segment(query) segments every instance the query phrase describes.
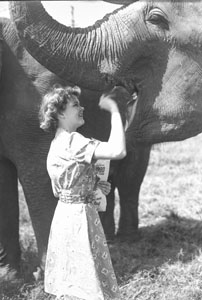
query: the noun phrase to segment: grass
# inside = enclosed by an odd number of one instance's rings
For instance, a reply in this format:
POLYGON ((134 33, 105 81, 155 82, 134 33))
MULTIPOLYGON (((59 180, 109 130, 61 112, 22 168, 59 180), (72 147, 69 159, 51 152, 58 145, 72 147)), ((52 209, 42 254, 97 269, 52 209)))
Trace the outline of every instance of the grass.
MULTIPOLYGON (((202 168, 201 164, 202 156, 202 134, 183 142, 163 144, 154 146, 151 155, 149 166, 141 188, 139 209, 140 227, 139 231, 140 235, 139 240, 131 244, 125 243, 116 243, 110 246, 111 255, 118 282, 121 289, 122 299, 127 300, 202 300, 202 188, 202 168)), ((20 208, 21 212, 20 225, 20 231, 22 251, 22 266, 25 279, 20 285, 1 285, 0 290, 0 299, 5 300, 50 300, 54 298, 43 292, 43 281, 33 282, 30 275, 32 270, 37 263, 37 255, 36 244, 28 213, 21 190, 20 208)), ((117 197, 116 217, 119 213, 118 199, 117 197)))

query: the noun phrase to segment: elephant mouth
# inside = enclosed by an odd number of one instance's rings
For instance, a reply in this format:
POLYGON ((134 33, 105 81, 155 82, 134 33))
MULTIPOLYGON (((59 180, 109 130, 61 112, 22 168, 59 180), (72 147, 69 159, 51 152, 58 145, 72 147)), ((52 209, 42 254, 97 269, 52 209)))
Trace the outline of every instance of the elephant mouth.
POLYGON ((136 81, 131 77, 123 77, 113 76, 109 74, 105 74, 105 82, 108 87, 111 86, 111 87, 116 86, 121 86, 126 89, 131 96, 131 100, 127 102, 126 109, 126 118, 125 131, 129 128, 133 121, 135 116, 136 108, 138 100, 139 89, 138 89, 136 81))
POLYGON ((118 82, 117 85, 124 87, 128 92, 131 96, 131 100, 128 101, 126 107, 126 120, 125 131, 129 128, 133 121, 135 117, 137 103, 139 99, 138 97, 139 91, 136 84, 133 79, 127 80, 129 79, 125 79, 123 80, 118 82))
POLYGON ((130 77, 124 77, 114 76, 107 74, 105 74, 105 80, 106 86, 121 86, 125 88, 131 95, 131 96, 135 93, 139 94, 137 84, 134 78, 130 77))
POLYGON ((115 78, 116 85, 118 85, 124 87, 132 97, 136 94, 136 95, 139 94, 139 91, 136 83, 134 79, 135 78, 118 78, 120 79, 115 78))

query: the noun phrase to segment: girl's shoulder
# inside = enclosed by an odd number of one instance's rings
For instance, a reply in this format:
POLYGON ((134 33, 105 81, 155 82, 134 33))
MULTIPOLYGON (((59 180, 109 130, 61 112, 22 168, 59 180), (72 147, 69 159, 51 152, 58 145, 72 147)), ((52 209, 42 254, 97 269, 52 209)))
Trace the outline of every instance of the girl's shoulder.
POLYGON ((51 145, 52 148, 64 149, 69 150, 67 149, 78 150, 86 146, 90 143, 91 139, 85 137, 81 134, 77 132, 68 133, 68 132, 64 130, 60 130, 56 133, 55 137, 52 142, 51 145))
POLYGON ((79 149, 80 149, 88 145, 91 141, 91 139, 87 138, 81 134, 77 132, 74 132, 70 134, 69 144, 70 148, 79 149))

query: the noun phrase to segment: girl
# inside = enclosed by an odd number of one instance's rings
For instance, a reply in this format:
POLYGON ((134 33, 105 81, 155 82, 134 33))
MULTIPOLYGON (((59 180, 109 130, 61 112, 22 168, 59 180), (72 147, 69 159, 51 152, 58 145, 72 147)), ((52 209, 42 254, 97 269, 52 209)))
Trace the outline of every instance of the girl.
MULTIPOLYGON (((96 208, 93 203, 96 177, 95 167, 94 165, 97 159, 121 159, 126 155, 125 138, 122 122, 118 107, 114 99, 121 88, 115 87, 111 93, 102 95, 99 104, 100 108, 110 112, 111 116, 111 132, 108 142, 101 142, 97 140, 86 138, 75 131, 84 124, 83 114, 84 108, 80 106, 79 98, 80 92, 80 88, 76 87, 69 87, 55 86, 44 98, 40 110, 40 127, 45 130, 55 130, 56 134, 51 144, 47 159, 47 168, 51 181, 54 195, 59 199, 52 222, 49 239, 45 271, 45 292, 56 295, 58 299, 99 300, 120 299, 120 295, 109 252, 101 223, 96 208)), ((105 195, 109 193, 110 189, 110 185, 106 182, 101 182, 100 187, 105 195)))

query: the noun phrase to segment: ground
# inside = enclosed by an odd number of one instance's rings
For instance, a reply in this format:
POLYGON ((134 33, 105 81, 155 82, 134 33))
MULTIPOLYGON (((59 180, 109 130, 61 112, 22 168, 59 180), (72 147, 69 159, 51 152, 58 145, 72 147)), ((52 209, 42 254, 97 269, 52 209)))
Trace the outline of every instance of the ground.
MULTIPOLYGON (((116 243, 109 246, 119 285, 121 289, 122 299, 127 300, 202 300, 202 176, 202 134, 183 142, 162 144, 153 147, 149 166, 141 188, 139 212, 140 223, 139 238, 136 242, 130 244, 126 243, 116 243)), ((20 202, 21 220, 20 227, 24 280, 20 285, 0 285, 0 299, 5 300, 50 300, 54 299, 43 292, 43 281, 33 282, 31 275, 32 268, 37 264, 35 240, 21 188, 19 185, 21 197, 20 202)), ((117 221, 119 213, 118 195, 115 215, 117 221)))

